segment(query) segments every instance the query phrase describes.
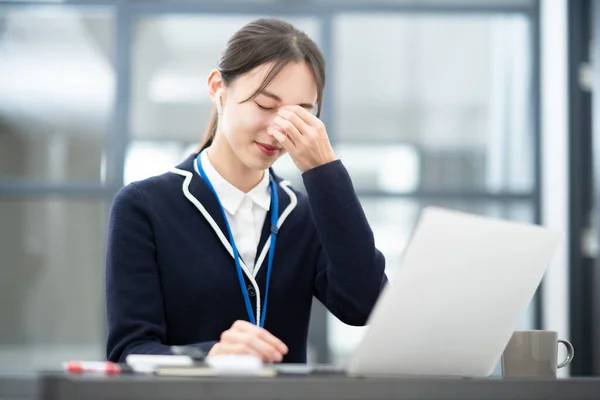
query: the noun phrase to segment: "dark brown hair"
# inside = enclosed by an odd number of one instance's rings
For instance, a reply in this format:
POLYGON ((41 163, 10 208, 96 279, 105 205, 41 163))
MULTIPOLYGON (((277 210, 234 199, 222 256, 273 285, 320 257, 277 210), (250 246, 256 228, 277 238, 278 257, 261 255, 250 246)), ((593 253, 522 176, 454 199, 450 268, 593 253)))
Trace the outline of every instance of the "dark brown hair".
MULTIPOLYGON (((230 38, 218 64, 218 69, 221 73, 224 86, 228 85, 238 77, 265 63, 274 62, 273 66, 257 90, 248 98, 241 102, 245 102, 253 99, 263 91, 289 62, 306 62, 311 69, 317 86, 317 117, 320 116, 323 92, 325 84, 325 61, 315 42, 303 32, 286 22, 274 19, 258 19, 246 25, 239 30, 230 38)), ((212 142, 216 133, 218 119, 217 112, 213 108, 207 130, 201 145, 201 149, 208 147, 212 142)))

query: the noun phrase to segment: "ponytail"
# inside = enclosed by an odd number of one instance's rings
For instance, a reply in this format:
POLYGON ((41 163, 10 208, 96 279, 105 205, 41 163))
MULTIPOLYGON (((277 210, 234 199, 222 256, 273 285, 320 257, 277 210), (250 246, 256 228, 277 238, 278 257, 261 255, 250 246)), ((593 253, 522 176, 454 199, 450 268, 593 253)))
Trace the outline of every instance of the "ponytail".
POLYGON ((216 134, 217 130, 218 118, 217 113, 214 108, 211 112, 210 120, 204 137, 201 143, 199 151, 201 151, 209 147, 212 143, 216 134))

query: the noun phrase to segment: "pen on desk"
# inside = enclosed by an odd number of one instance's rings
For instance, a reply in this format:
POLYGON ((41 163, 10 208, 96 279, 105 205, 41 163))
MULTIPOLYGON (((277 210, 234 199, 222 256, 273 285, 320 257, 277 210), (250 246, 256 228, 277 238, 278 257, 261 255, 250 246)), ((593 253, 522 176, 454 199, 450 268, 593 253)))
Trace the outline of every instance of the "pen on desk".
POLYGON ((98 361, 69 361, 63 363, 63 367, 66 372, 73 373, 103 373, 109 375, 113 375, 120 374, 125 372, 129 372, 129 368, 112 362, 98 361))

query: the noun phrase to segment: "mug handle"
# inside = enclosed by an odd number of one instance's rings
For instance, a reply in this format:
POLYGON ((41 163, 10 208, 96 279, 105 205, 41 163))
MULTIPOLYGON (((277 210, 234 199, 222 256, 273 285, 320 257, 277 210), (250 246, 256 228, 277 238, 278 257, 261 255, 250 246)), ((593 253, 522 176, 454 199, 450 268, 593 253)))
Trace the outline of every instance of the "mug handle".
POLYGON ((559 338, 558 343, 562 343, 567 349, 567 358, 561 363, 557 366, 557 369, 563 368, 571 363, 574 357, 574 349, 571 343, 567 340, 560 339, 559 338))

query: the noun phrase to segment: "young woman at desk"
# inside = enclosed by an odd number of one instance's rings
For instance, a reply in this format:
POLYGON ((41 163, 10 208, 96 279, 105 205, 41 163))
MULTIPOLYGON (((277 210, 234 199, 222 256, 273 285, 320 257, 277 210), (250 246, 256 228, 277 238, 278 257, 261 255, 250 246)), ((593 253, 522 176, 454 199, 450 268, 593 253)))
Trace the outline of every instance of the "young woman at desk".
POLYGON ((335 155, 322 122, 318 119, 325 80, 324 60, 314 41, 290 25, 276 20, 257 20, 240 29, 229 41, 217 68, 208 76, 208 92, 216 108, 200 150, 170 172, 125 186, 115 197, 111 212, 108 236, 106 286, 108 325, 107 359, 122 362, 128 354, 170 354, 171 345, 193 345, 211 354, 254 354, 266 362, 305 363, 311 301, 314 295, 339 319, 349 325, 364 325, 386 281, 384 256, 375 247, 373 234, 358 200, 347 170, 335 155), (307 194, 296 191, 269 167, 286 152, 302 173, 307 194))

